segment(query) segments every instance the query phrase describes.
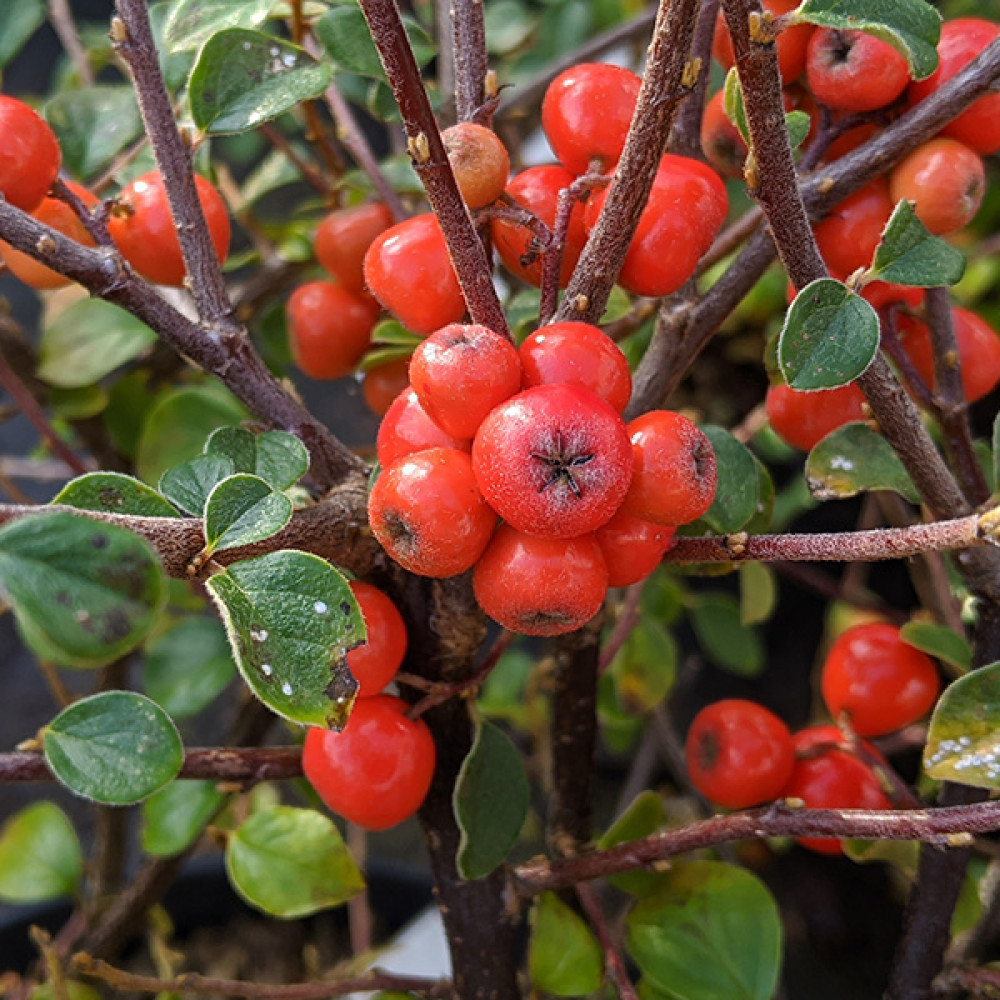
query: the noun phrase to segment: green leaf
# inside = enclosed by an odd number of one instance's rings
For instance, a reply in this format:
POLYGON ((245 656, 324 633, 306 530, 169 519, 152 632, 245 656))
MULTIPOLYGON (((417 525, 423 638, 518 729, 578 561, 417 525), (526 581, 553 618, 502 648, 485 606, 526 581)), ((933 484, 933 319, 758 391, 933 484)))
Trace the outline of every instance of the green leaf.
POLYGON ((398 360, 406 360, 412 356, 413 348, 406 346, 394 346, 390 347, 383 347, 368 351, 364 356, 359 366, 360 371, 367 372, 398 360))
POLYGON ((626 712, 637 714, 651 711, 667 696, 676 678, 677 648, 672 636, 662 624, 654 619, 642 618, 631 632, 611 663, 609 671, 614 681, 619 703, 626 712))
POLYGON ((912 203, 904 200, 897 204, 883 232, 872 263, 870 278, 909 286, 930 287, 956 284, 963 276, 966 264, 964 255, 944 240, 931 234, 917 217, 912 203))
MULTIPOLYGON (((384 80, 384 74, 379 56, 360 7, 354 4, 346 4, 332 9, 312 25, 314 33, 338 68, 378 80, 384 80)), ((427 64, 435 54, 436 48, 432 39, 418 22, 410 16, 404 14, 402 20, 419 67, 427 64)))
POLYGON ((74 894, 83 873, 83 859, 80 843, 73 825, 62 810, 52 802, 41 801, 28 806, 11 816, 0 830, 0 900, 6 903, 32 903, 74 894))
POLYGON ((205 826, 220 807, 225 797, 218 789, 216 780, 174 780, 145 800, 141 807, 141 844, 144 852, 157 857, 170 857, 182 853, 199 837, 205 826))
POLYGON ((203 46, 190 77, 188 91, 193 120, 196 126, 210 135, 246 132, 279 116, 303 101, 321 96, 332 80, 330 65, 318 63, 305 49, 271 35, 241 28, 232 28, 214 34, 203 46))
POLYGON ((807 137, 811 128, 811 118, 806 111, 794 110, 785 113, 785 120, 791 148, 795 149, 801 145, 807 137))
POLYGON ((276 713, 297 723, 341 728, 346 720, 358 688, 346 665, 346 652, 365 640, 363 618, 346 580, 323 559, 300 551, 279 551, 236 563, 209 578, 206 586, 220 610, 240 672, 253 692, 276 713))
POLYGON ((212 433, 205 444, 205 454, 226 456, 232 460, 234 472, 253 474, 266 481, 276 490, 284 490, 292 485, 308 471, 309 457, 307 449, 296 436, 282 431, 269 431, 256 435, 242 427, 224 427, 212 433))
POLYGON ((179 508, 187 513, 201 517, 210 494, 216 486, 235 472, 233 462, 223 455, 205 454, 173 467, 164 472, 159 481, 159 491, 179 508))
POLYGON ((944 690, 932 714, 923 759, 924 769, 931 778, 995 790, 1000 788, 1000 663, 992 663, 955 680, 944 690))
POLYGON ((781 963, 782 931, 778 908, 764 884, 745 869, 717 861, 692 861, 677 863, 654 893, 639 900, 627 918, 627 948, 645 976, 658 989, 677 1000, 767 1000, 775 993, 781 963))
POLYGON ((127 362, 140 356, 156 342, 156 336, 152 330, 125 310, 99 299, 82 299, 60 312, 52 323, 44 329, 39 349, 38 377, 49 384, 63 388, 76 388, 92 384, 127 362))
POLYGON ((263 24, 275 0, 175 0, 165 23, 163 33, 165 45, 174 52, 187 51, 199 48, 218 32, 230 28, 253 28, 263 24))
POLYGON ((502 863, 517 840, 528 811, 530 791, 521 756, 505 734, 495 725, 479 717, 472 748, 462 764, 453 793, 453 806, 461 837, 456 859, 459 873, 465 880, 485 877, 502 863))
MULTIPOLYGON (((302 175, 284 151, 275 149, 261 159, 244 181, 241 192, 246 205, 250 206, 266 195, 281 188, 299 182, 302 175)), ((299 157, 307 160, 309 154, 300 143, 292 143, 292 147, 299 157)))
POLYGON ((807 458, 805 471, 810 493, 818 499, 824 500, 850 497, 867 490, 892 489, 911 502, 918 502, 919 497, 903 466, 888 442, 864 423, 857 422, 842 426, 827 436, 814 447, 807 458))
POLYGON ((44 116, 55 133, 62 151, 63 165, 71 175, 88 179, 106 168, 116 156, 143 133, 142 121, 132 89, 128 86, 97 85, 80 90, 65 91, 53 97, 44 107, 44 116))
POLYGON ((43 748, 47 763, 59 781, 77 795, 107 805, 129 805, 140 801, 163 787, 177 775, 183 763, 183 747, 175 726, 166 713, 149 698, 133 692, 107 691, 76 701, 61 712, 43 731, 43 748))
POLYGON ((529 947, 529 972, 533 987, 537 990, 558 996, 581 996, 592 993, 600 988, 604 972, 603 950, 583 919, 552 892, 544 892, 536 900, 530 913, 531 929, 529 947))
POLYGON ((743 625, 751 625, 766 621, 772 615, 777 599, 777 586, 773 571, 763 563, 748 562, 740 567, 740 620, 743 625))
POLYGON ((247 902, 271 915, 284 918, 300 917, 343 903, 364 889, 364 880, 333 822, 314 810, 277 806, 253 813, 229 839, 226 849, 226 867, 232 885, 247 902))
POLYGON ((209 617, 193 617, 182 620, 148 644, 143 669, 143 690, 175 719, 197 714, 220 694, 237 673, 225 632, 220 622, 209 617))
POLYGON ((282 529, 292 517, 292 501, 283 493, 274 490, 268 483, 256 476, 245 474, 236 474, 224 480, 213 489, 206 502, 204 519, 206 547, 211 552, 255 543, 270 537, 282 529))
POLYGON ((825 278, 811 283, 800 291, 788 310, 778 343, 778 363, 785 381, 794 389, 805 390, 831 388, 847 384, 865 371, 878 350, 880 333, 878 316, 870 304, 837 280, 825 278))
POLYGON ((32 35, 45 22, 46 12, 43 0, 19 0, 0 6, 0 67, 4 66, 14 58, 32 35))
POLYGON ((73 480, 64 487, 51 502, 56 505, 65 505, 78 509, 139 516, 162 517, 177 517, 178 513, 162 495, 134 477, 113 472, 88 473, 73 480))
MULTIPOLYGON (((651 789, 640 793, 598 841, 598 848, 605 850, 623 843, 643 838, 653 833, 667 824, 667 815, 662 797, 651 789)), ((606 877, 607 881, 622 891, 638 896, 651 891, 662 878, 662 874, 648 871, 637 870, 606 877)))
POLYGON ((740 604, 731 595, 720 593, 698 594, 689 612, 690 620, 703 651, 711 660, 724 669, 740 676, 751 677, 758 676, 765 667, 765 651, 757 629, 742 623, 740 604))
POLYGON ((396 320, 392 319, 386 319, 377 323, 372 331, 371 340, 373 344, 392 346, 401 346, 413 349, 425 339, 413 333, 396 320))
POLYGON ((903 641, 963 671, 967 671, 971 668, 972 660, 971 648, 966 638, 949 628, 926 621, 910 621, 901 628, 900 635, 903 641))
POLYGON ((727 116, 732 124, 736 126, 748 148, 752 145, 741 86, 737 70, 735 66, 728 71, 724 85, 724 108, 727 116))
POLYGON ((81 420, 97 416, 105 411, 110 401, 109 392, 102 385, 94 384, 87 386, 72 388, 51 387, 49 394, 49 405, 55 418, 65 420, 81 420))
POLYGON ((98 522, 86 516, 66 511, 34 515, 12 522, 0 530, 0 587, 7 594, 24 637, 40 657, 76 667, 100 666, 117 658, 138 644, 153 626, 166 598, 166 575, 149 543, 123 528, 98 522))
POLYGON ((940 37, 941 15, 929 4, 921 0, 806 0, 794 13, 795 20, 833 29, 851 29, 864 31, 889 43, 906 58, 914 78, 923 79, 931 75, 938 66, 937 45, 940 37))
POLYGON ((759 479, 753 454, 726 430, 713 425, 706 425, 701 428, 711 442, 715 454, 717 470, 717 482, 715 494, 711 507, 700 520, 713 531, 719 533, 732 533, 743 527, 757 513, 759 479))

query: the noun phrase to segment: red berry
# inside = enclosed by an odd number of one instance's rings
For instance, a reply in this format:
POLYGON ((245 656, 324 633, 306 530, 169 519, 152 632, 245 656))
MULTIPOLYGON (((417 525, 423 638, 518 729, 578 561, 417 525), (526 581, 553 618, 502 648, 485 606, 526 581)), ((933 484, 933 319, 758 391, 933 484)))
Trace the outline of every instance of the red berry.
POLYGON ((52 129, 34 110, 16 98, 0 94, 0 193, 9 203, 27 212, 31 212, 38 207, 56 178, 61 162, 61 151, 52 129))
POLYGON ((823 258, 832 272, 844 276, 850 275, 859 268, 869 266, 886 224, 894 208, 886 178, 880 177, 868 183, 838 204, 828 216, 814 226, 815 236, 823 258))
POLYGON ((496 522, 496 515, 483 498, 477 485, 468 453, 448 448, 433 448, 400 458, 381 472, 371 490, 368 503, 369 522, 375 536, 391 558, 411 572, 419 575, 440 578, 455 576, 471 568, 485 549, 496 522))
POLYGON ((402 324, 415 333, 425 336, 446 325, 461 320, 466 307, 439 223, 433 214, 425 214, 412 217, 386 230, 374 239, 364 256, 364 273, 367 286, 384 307, 396 315, 402 324))
POLYGON ((884 107, 902 94, 911 78, 905 57, 888 43, 872 35, 860 31, 818 28, 809 39, 806 60, 806 74, 809 87, 816 100, 832 108, 854 112, 869 111, 884 107))
POLYGON ((473 443, 472 457, 476 478, 488 503, 506 521, 523 532, 567 538, 590 532, 609 520, 623 500, 629 484, 632 458, 626 427, 619 414, 603 400, 587 390, 568 385, 543 385, 522 392, 493 409, 480 426, 473 443))
MULTIPOLYGON (((151 282, 173 286, 181 286, 187 274, 170 209, 164 182, 159 172, 152 171, 134 180, 120 192, 109 222, 110 235, 121 254, 137 272, 151 282)), ((227 207, 217 189, 203 177, 195 175, 195 185, 217 258, 221 263, 228 253, 231 231, 227 207)))
POLYGON ((700 518, 710 507, 714 498, 717 476, 715 455, 709 438, 690 420, 677 412, 660 410, 648 412, 632 421, 627 428, 633 445, 634 461, 632 481, 622 508, 626 512, 640 518, 667 525, 682 525, 700 518))
POLYGON ((543 129, 556 156, 566 169, 577 175, 587 172, 593 159, 598 159, 598 172, 609 172, 620 157, 635 108, 641 81, 635 73, 614 65, 599 63, 583 63, 572 67, 555 78, 546 90, 541 111, 543 129))
POLYGON ((914 211, 918 218, 932 234, 947 235, 960 229, 973 219, 982 201, 986 186, 985 167, 980 156, 958 141, 939 137, 912 150, 893 170, 889 179, 891 199, 895 202, 906 200, 914 202, 914 211))
POLYGON ((600 610, 607 590, 607 572, 600 548, 591 534, 567 539, 527 535, 505 524, 500 526, 474 569, 473 582, 476 598, 487 615, 506 628, 522 634, 545 636, 560 635, 580 628, 600 610))
POLYGON ((383 830, 402 822, 418 810, 427 794, 434 774, 435 746, 429 730, 423 720, 410 720, 406 714, 409 706, 399 698, 386 695, 378 695, 356 701, 347 723, 341 733, 312 726, 307 730, 302 759, 305 776, 330 810, 366 830, 383 830))
POLYGON ((315 379, 336 379, 353 372, 370 344, 372 330, 379 313, 378 307, 367 300, 330 281, 312 281, 298 287, 289 298, 287 305, 288 330, 293 357, 297 366, 306 374, 315 379))
POLYGON ((595 531, 594 536, 604 556, 608 571, 608 587, 627 587, 647 577, 659 565, 674 539, 674 527, 641 520, 619 510, 610 520, 595 531))
MULTIPOLYGON (((72 280, 47 267, 36 259, 0 241, 4 262, 12 274, 26 284, 39 290, 59 288, 71 284, 72 280)), ((85 246, 95 246, 94 241, 81 220, 67 203, 55 197, 45 197, 37 208, 31 212, 32 217, 85 246)), ((72 181, 65 181, 67 185, 88 208, 98 203, 97 197, 84 187, 72 181)))
POLYGON ((362 395, 370 410, 377 415, 385 416, 392 404, 401 393, 409 387, 409 358, 401 358, 370 369, 364 373, 362 380, 362 395))
MULTIPOLYGON (((513 178, 507 188, 506 194, 521 207, 534 215, 551 230, 555 223, 559 192, 574 182, 574 176, 562 167, 555 165, 545 165, 527 169, 513 178)), ((542 261, 537 237, 528 226, 497 217, 492 223, 492 235, 495 246, 505 266, 515 275, 531 285, 539 286, 541 282, 542 261)), ((579 258, 587 237, 583 222, 584 206, 578 201, 572 206, 560 270, 560 287, 566 286, 579 258)))
POLYGON ((707 706, 696 715, 688 732, 685 749, 688 772, 694 787, 712 803, 730 809, 742 809, 768 802, 778 797, 791 775, 795 763, 792 737, 786 724, 769 710, 753 702, 740 699, 725 699, 707 706))
POLYGON ((407 386, 388 408, 379 428, 376 443, 378 461, 384 468, 406 455, 438 447, 453 448, 466 451, 471 450, 471 441, 456 438, 446 433, 424 412, 412 387, 407 386))
POLYGON ((721 90, 713 95, 706 104, 702 120, 701 135, 701 145, 705 156, 714 169, 725 177, 742 178, 748 148, 738 128, 730 120, 725 110, 725 93, 721 90))
POLYGON ((835 719, 845 712, 854 731, 863 736, 877 736, 895 732, 925 715, 935 703, 940 687, 937 669, 930 657, 902 640, 898 629, 891 625, 870 622, 847 629, 833 643, 824 662, 821 675, 821 688, 824 701, 835 719))
MULTIPOLYGON (((843 742, 840 732, 834 726, 817 726, 802 730, 793 736, 796 759, 792 775, 781 793, 782 797, 802 800, 811 809, 854 809, 879 810, 891 808, 891 804, 883 792, 878 778, 868 765, 836 745, 843 742)), ((800 844, 819 853, 835 855, 842 853, 842 841, 835 838, 797 838, 800 844)))
POLYGON ((492 130, 470 121, 463 121, 442 131, 442 140, 458 186, 463 199, 470 208, 482 208, 494 202, 503 194, 510 170, 509 156, 503 143, 492 130))
POLYGON ((392 600, 380 590, 362 581, 352 580, 349 585, 361 611, 367 634, 365 642, 347 653, 347 664, 359 686, 357 698, 365 698, 377 695, 393 678, 401 665, 407 649, 407 633, 403 619, 392 600))
POLYGON ((358 295, 366 291, 363 269, 365 252, 376 237, 392 225, 393 219, 390 210, 382 203, 376 202, 330 212, 323 220, 316 231, 314 249, 319 263, 344 287, 358 295))
POLYGON ((831 432, 848 423, 867 419, 864 410, 865 396, 854 382, 829 390, 804 392, 793 389, 786 385, 773 385, 769 387, 765 399, 765 409, 772 428, 785 442, 807 452, 831 432))
POLYGON ((456 438, 471 438, 489 411, 520 390, 521 366, 517 351, 508 339, 479 324, 450 324, 434 333, 420 344, 414 352, 409 369, 411 383, 423 409, 439 427, 456 438))
POLYGON ((618 346, 598 327, 581 322, 565 321, 539 328, 526 338, 518 350, 523 371, 522 385, 525 389, 544 384, 570 384, 589 390, 602 398, 620 413, 625 408, 631 396, 632 382, 627 360, 618 346))
MULTIPOLYGON (((796 80, 804 72, 807 45, 813 32, 813 25, 803 24, 786 28, 779 34, 776 45, 780 73, 783 83, 788 84, 796 80)), ((713 43, 713 55, 727 70, 735 63, 730 35, 723 16, 720 12, 717 18, 716 28, 713 43)), ((763 9, 775 17, 791 12, 799 5, 797 0, 764 0, 763 9)))

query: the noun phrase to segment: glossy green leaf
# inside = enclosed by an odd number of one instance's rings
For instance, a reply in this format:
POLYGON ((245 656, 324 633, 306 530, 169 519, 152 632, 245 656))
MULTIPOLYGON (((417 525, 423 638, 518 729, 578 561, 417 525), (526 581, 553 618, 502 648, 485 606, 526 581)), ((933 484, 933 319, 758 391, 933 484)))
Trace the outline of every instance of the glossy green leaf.
POLYGON ((57 136, 62 152, 63 165, 72 175, 82 178, 90 178, 108 166, 115 157, 143 133, 143 126, 134 94, 130 86, 97 85, 80 90, 67 90, 56 95, 45 106, 43 114, 57 136))
POLYGON ((183 619, 148 644, 142 674, 144 691, 174 718, 183 718, 198 713, 214 700, 236 675, 236 668, 224 629, 217 619, 202 616, 183 619))
POLYGON ((28 806, 11 816, 0 830, 0 900, 6 903, 32 903, 74 894, 83 873, 83 860, 81 846, 74 827, 63 811, 51 801, 41 801, 28 806))
POLYGON ((69 666, 86 667, 102 665, 124 654, 142 640, 154 624, 166 597, 166 575, 149 543, 125 529, 68 511, 55 511, 14 520, 0 530, 0 587, 6 594, 26 640, 39 656, 69 666))
POLYGON ((614 681, 607 671, 599 677, 598 684, 597 715, 600 723, 602 741, 613 754, 628 755, 632 753, 646 723, 645 716, 627 712, 620 703, 614 681))
POLYGON ((220 610, 240 672, 252 691, 277 714, 301 724, 342 728, 358 688, 346 665, 346 652, 365 640, 363 618, 346 580, 323 559, 300 551, 279 551, 236 563, 209 578, 206 586, 220 610))
POLYGON ((236 474, 224 480, 213 489, 206 502, 204 521, 206 546, 211 552, 255 543, 270 537, 282 529, 290 520, 292 513, 292 501, 283 493, 276 491, 260 477, 245 474, 236 474))
POLYGON ((912 75, 917 79, 926 78, 934 72, 938 63, 936 47, 940 37, 941 16, 934 7, 922 0, 806 0, 795 12, 795 20, 833 29, 862 30, 889 43, 907 59, 912 75))
POLYGON ((529 972, 533 987, 539 991, 557 996, 582 996, 599 990, 603 979, 604 957, 601 946, 583 919, 552 892, 544 892, 536 900, 530 913, 529 972))
POLYGON ((994 663, 978 669, 954 681, 944 690, 932 714, 923 759, 924 769, 930 777, 993 790, 1000 789, 1000 663, 994 663))
POLYGON ((703 651, 717 665, 728 671, 741 676, 751 677, 759 675, 765 665, 765 653, 763 643, 756 628, 743 624, 739 602, 728 594, 718 593, 698 594, 689 612, 690 620, 703 651))
MULTIPOLYGON (((640 793, 598 841, 597 846, 603 850, 648 836, 668 824, 663 798, 651 789, 640 793)), ((662 877, 661 873, 639 870, 608 876, 607 881, 622 891, 638 896, 651 891, 662 877)))
POLYGON ((675 681, 678 655, 676 643, 667 629, 655 619, 642 618, 631 632, 612 661, 609 670, 615 684, 619 704, 626 712, 637 714, 652 711, 668 694, 675 681))
POLYGON ((912 203, 904 200, 897 204, 885 228, 875 254, 871 269, 871 278, 909 286, 928 287, 954 285, 963 277, 966 262, 964 255, 944 240, 931 234, 916 216, 912 203))
POLYGON ((46 10, 43 0, 17 0, 0 6, 0 67, 4 66, 13 59, 36 30, 45 22, 46 10))
POLYGON ((129 515, 157 517, 177 517, 179 512, 159 493, 133 477, 119 473, 109 472, 94 472, 78 477, 66 485, 51 502, 57 505, 65 505, 79 509, 129 515))
POLYGON ((377 323, 372 331, 371 340, 373 344, 414 348, 422 342, 423 338, 411 332, 395 319, 385 319, 377 323))
POLYGON ((532 709, 526 689, 535 664, 534 658, 523 649, 513 648, 505 652, 491 672, 482 687, 476 703, 479 710, 487 717, 508 722, 516 729, 522 730, 530 728, 529 720, 532 709))
POLYGON ((332 820, 313 810, 276 806, 253 813, 228 840, 226 851, 226 867, 232 885, 247 902, 271 915, 284 918, 300 917, 343 903, 364 889, 364 880, 332 820))
POLYGON ((221 806, 225 796, 218 789, 216 780, 174 780, 145 800, 141 807, 141 846, 146 853, 158 857, 171 857, 183 852, 199 837, 205 826, 221 806))
POLYGON ((679 1000, 769 1000, 776 990, 781 961, 782 931, 778 908, 764 884, 746 869, 715 861, 689 861, 676 864, 655 892, 639 900, 627 918, 627 948, 643 973, 656 988, 679 1000))
POLYGON ((748 147, 752 146, 749 128, 746 117, 745 107, 741 85, 736 67, 734 66, 728 70, 724 85, 724 106, 726 114, 732 124, 736 126, 742 137, 744 142, 748 147))
POLYGON ((173 467, 164 472, 159 481, 159 491, 179 508, 187 513, 201 517, 209 496, 214 488, 225 479, 232 476, 235 471, 232 461, 224 455, 205 454, 173 467))
POLYGON ((741 529, 757 512, 759 480, 755 461, 751 452, 725 429, 712 425, 706 425, 701 428, 711 442, 715 454, 717 470, 717 482, 715 494, 711 507, 700 520, 716 533, 730 533, 741 529))
POLYGON ((219 31, 232 28, 254 28, 263 23, 274 4, 274 0, 174 0, 163 29, 164 44, 174 52, 189 51, 200 47, 219 31))
POLYGON ((166 713, 149 698, 133 692, 107 691, 76 701, 61 712, 43 731, 43 748, 47 763, 59 781, 77 795, 106 805, 126 805, 138 802, 162 788, 176 776, 183 764, 183 747, 175 726, 166 713))
POLYGON ((773 570, 763 563, 749 562, 740 567, 740 618, 743 625, 751 625, 766 621, 772 615, 777 599, 777 585, 773 570))
POLYGON ((250 130, 292 109, 301 102, 321 96, 332 80, 330 65, 317 62, 305 49, 274 36, 241 28, 232 28, 214 34, 202 48, 190 77, 188 91, 193 121, 198 128, 209 134, 239 133, 250 130))
POLYGON ((807 138, 812 126, 811 118, 807 112, 799 110, 793 110, 785 114, 786 129, 788 133, 790 146, 794 149, 798 148, 807 138))
POLYGON ((878 317, 871 305, 840 282, 826 278, 811 283, 799 292, 788 311, 778 340, 778 363, 786 383, 797 390, 815 390, 845 385, 864 372, 874 357, 879 345, 880 330, 878 317))
MULTIPOLYGON (((360 7, 352 3, 335 7, 313 24, 314 33, 338 68, 367 77, 379 80, 385 79, 379 56, 360 7)), ((409 15, 403 15, 403 23, 418 65, 423 66, 433 58, 436 48, 432 39, 417 21, 409 15)))
POLYGON ((241 427, 224 427, 212 433, 205 444, 205 454, 225 456, 232 460, 234 472, 253 474, 269 483, 275 490, 284 490, 291 486, 307 472, 309 464, 308 450, 296 436, 282 431, 267 431, 257 435, 241 427))
POLYGON ((811 450, 806 462, 805 471, 810 493, 820 500, 846 498, 867 490, 893 490, 912 502, 918 502, 918 495, 902 464, 889 444, 883 437, 863 423, 858 422, 845 425, 828 435, 811 450))
POLYGON ((517 840, 528 811, 530 790, 520 754, 505 734, 493 724, 479 717, 472 748, 462 764, 453 794, 453 807, 461 835, 456 860, 458 871, 465 880, 485 877, 502 863, 517 840))
POLYGON ((129 361, 143 354, 157 341, 152 330, 125 310, 99 299, 82 299, 60 312, 52 323, 44 329, 39 349, 38 377, 49 384, 63 388, 75 388, 90 385, 129 361))
POLYGON ((963 671, 967 671, 971 668, 972 658, 972 650, 966 638, 951 629, 928 621, 910 621, 901 628, 900 635, 903 641, 963 671))

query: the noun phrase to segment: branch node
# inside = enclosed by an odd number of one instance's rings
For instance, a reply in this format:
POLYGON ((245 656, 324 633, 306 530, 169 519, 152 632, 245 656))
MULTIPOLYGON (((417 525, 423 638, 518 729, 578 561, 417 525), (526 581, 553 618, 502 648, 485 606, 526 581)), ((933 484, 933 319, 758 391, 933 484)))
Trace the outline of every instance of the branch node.
POLYGON ((125 24, 119 16, 113 16, 110 23, 109 37, 112 43, 115 48, 120 48, 128 43, 129 37, 125 24))
POLYGON ((682 88, 689 90, 693 89, 701 73, 702 67, 702 58, 696 57, 685 64, 681 77, 681 84, 682 88))
POLYGON ((415 135, 407 138, 407 151, 416 164, 425 164, 429 162, 431 158, 430 145, 428 137, 425 132, 420 132, 415 135))

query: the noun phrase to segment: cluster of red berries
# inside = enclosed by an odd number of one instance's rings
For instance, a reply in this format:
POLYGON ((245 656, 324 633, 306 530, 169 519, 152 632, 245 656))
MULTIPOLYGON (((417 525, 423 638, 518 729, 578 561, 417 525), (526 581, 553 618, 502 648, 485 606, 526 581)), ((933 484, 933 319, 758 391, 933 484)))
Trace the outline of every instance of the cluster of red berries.
POLYGON ((425 798, 433 776, 436 756, 434 741, 424 721, 408 717, 409 705, 401 699, 381 692, 394 677, 407 651, 407 633, 402 617, 390 598, 372 585, 352 580, 350 586, 364 619, 368 639, 347 654, 347 663, 360 688, 346 726, 339 732, 317 727, 307 729, 302 760, 305 776, 330 810, 366 830, 380 830, 396 825, 415 813, 425 798))
MULTIPOLYGON (((7 201, 80 244, 94 246, 94 241, 81 219, 66 201, 48 194, 60 170, 62 154, 53 130, 31 107, 14 98, 0 94, 0 192, 7 201)), ((140 275, 157 284, 182 286, 186 272, 162 177, 156 170, 137 178, 123 188, 111 204, 108 222, 109 233, 120 254, 140 275)), ((228 253, 231 231, 227 207, 217 189, 203 177, 195 176, 196 189, 218 260, 223 261, 228 253)), ((39 289, 53 289, 72 283, 67 279, 28 255, 0 243, 5 267, 23 282, 39 289)), ((88 210, 100 201, 91 191, 69 179, 65 184, 88 210)))
POLYGON ((411 385, 390 407, 378 432, 377 451, 382 469, 369 494, 369 520, 373 531, 389 555, 412 573, 445 578, 474 568, 473 583, 479 603, 494 620, 516 632, 540 635, 562 634, 580 627, 598 611, 608 588, 636 583, 656 567, 671 542, 674 526, 694 521, 712 505, 716 480, 715 455, 707 438, 687 417, 671 411, 652 411, 626 424, 621 414, 631 395, 631 378, 624 354, 598 327, 569 321, 539 328, 517 349, 504 337, 480 325, 450 324, 420 343, 409 365, 411 385))
MULTIPOLYGON (((686 740, 686 759, 691 782, 707 799, 724 808, 742 809, 778 799, 799 799, 811 808, 884 809, 892 807, 870 762, 881 760, 877 751, 865 743, 858 755, 839 728, 829 724, 808 727, 793 735, 782 720, 758 703, 731 698, 711 704, 696 715, 686 740)), ((843 721, 857 737, 874 737, 894 732, 921 718, 933 707, 941 687, 937 670, 930 657, 903 641, 897 628, 883 623, 867 623, 847 629, 832 644, 821 670, 821 694, 832 717, 843 721)), ((839 839, 803 838, 800 843, 822 853, 837 854, 843 849, 839 839)))

